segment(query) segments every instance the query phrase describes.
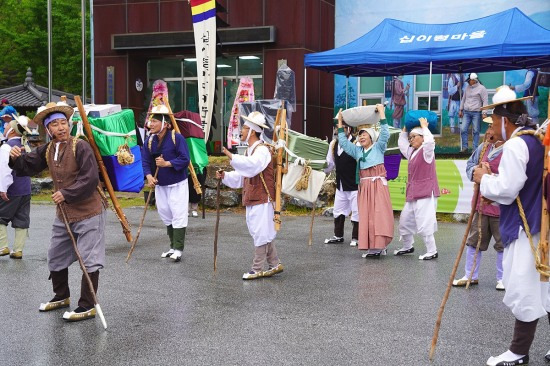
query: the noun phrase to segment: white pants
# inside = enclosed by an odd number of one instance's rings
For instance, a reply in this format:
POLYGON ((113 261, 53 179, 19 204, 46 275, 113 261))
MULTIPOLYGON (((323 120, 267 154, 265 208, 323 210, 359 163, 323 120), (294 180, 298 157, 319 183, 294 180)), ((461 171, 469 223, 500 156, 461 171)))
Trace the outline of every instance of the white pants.
MULTIPOLYGON (((512 312, 516 319, 525 322, 531 322, 547 314, 550 310, 550 287, 548 282, 540 282, 540 275, 536 270, 534 257, 530 247, 529 241, 524 231, 520 226, 518 239, 505 247, 503 257, 503 283, 506 289, 503 302, 512 312)), ((533 242, 536 246, 541 234, 533 235, 533 242)))
POLYGON ((189 195, 187 178, 185 180, 169 186, 155 186, 155 198, 158 213, 165 226, 172 225, 174 229, 187 227, 188 223, 188 205, 189 195))
POLYGON ((253 238, 255 247, 259 247, 267 244, 273 241, 276 236, 276 231, 273 219, 274 215, 274 210, 272 202, 251 206, 246 206, 246 221, 250 234, 253 238))
POLYGON ((403 241, 403 248, 408 249, 412 247, 414 242, 413 234, 417 234, 422 236, 428 253, 432 254, 437 251, 435 240, 433 235, 437 230, 436 210, 437 204, 437 200, 432 193, 432 197, 415 200, 410 202, 406 202, 400 216, 399 227, 400 241, 403 241))
POLYGON ((341 215, 349 216, 351 212, 351 220, 359 223, 359 216, 357 202, 357 191, 343 191, 336 188, 333 213, 334 219, 341 215))
POLYGON ((406 202, 400 216, 399 227, 399 235, 414 234, 418 234, 424 237, 432 234, 437 231, 436 209, 437 205, 437 199, 432 195, 432 197, 415 200, 410 202, 406 202))

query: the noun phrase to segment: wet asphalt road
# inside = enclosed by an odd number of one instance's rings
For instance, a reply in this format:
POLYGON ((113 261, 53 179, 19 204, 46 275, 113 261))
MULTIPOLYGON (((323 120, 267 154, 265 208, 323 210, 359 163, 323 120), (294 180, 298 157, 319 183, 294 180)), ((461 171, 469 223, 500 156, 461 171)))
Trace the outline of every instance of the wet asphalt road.
MULTIPOLYGON (((250 268, 253 250, 243 214, 223 213, 221 217, 217 273, 213 272, 213 246, 215 214, 210 213, 205 220, 190 218, 183 260, 179 264, 159 257, 167 247, 167 236, 155 210, 149 212, 136 249, 129 264, 124 262, 129 248, 112 211, 107 215, 107 266, 101 273, 98 297, 108 324, 108 330, 104 332, 99 319, 67 324, 61 319, 63 310, 39 314, 38 305, 52 297, 46 259, 54 206, 33 204, 31 212, 31 231, 22 261, 0 257, 0 307, 2 334, 0 338, 0 365, 372 365, 430 365, 428 354, 437 313, 465 228, 464 224, 440 223, 436 237, 439 253, 438 260, 422 262, 416 258, 425 248, 417 240, 415 256, 397 257, 390 255, 376 259, 363 259, 358 249, 348 246, 352 226, 346 222, 346 243, 339 245, 325 245, 322 240, 332 234, 333 219, 319 216, 315 220, 313 245, 308 247, 309 217, 283 217, 283 225, 276 242, 285 271, 276 277, 244 282, 240 276, 250 268)), ((488 357, 506 351, 512 336, 514 318, 502 302, 503 293, 495 290, 495 253, 491 248, 483 258, 479 285, 467 290, 454 288, 446 308, 433 365, 484 365, 488 357)), ((542 319, 531 351, 531 365, 545 365, 543 356, 550 346, 549 324, 542 319)), ((76 262, 69 268, 73 305, 78 301, 81 272, 76 262)), ((135 235, 143 208, 125 209, 135 235)), ((397 237, 390 245, 391 250, 398 248, 397 237)), ((463 274, 461 261, 459 275, 463 274)))

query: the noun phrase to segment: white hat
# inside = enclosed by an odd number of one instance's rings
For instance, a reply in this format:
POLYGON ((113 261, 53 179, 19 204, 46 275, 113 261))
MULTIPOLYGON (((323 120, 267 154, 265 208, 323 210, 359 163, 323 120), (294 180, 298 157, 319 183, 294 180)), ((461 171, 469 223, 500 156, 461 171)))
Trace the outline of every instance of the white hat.
POLYGON ((478 79, 478 75, 474 72, 473 72, 469 74, 468 79, 469 80, 476 80, 478 79))
POLYGON ((154 106, 148 114, 152 114, 152 115, 156 114, 165 115, 169 115, 171 114, 169 111, 168 107, 164 105, 156 105, 158 106, 154 106))
POLYGON ((28 126, 29 124, 29 118, 26 116, 19 116, 19 117, 14 114, 12 114, 13 118, 14 118, 10 123, 10 127, 19 135, 23 135, 24 133, 31 134, 33 134, 32 133, 28 126))
POLYGON ((261 112, 256 111, 252 112, 247 116, 240 116, 246 121, 243 123, 255 131, 260 132, 262 132, 262 129, 269 129, 269 126, 266 125, 266 121, 265 117, 261 112))
POLYGON ((40 106, 37 111, 37 113, 34 118, 34 122, 44 124, 44 119, 49 115, 57 112, 62 113, 69 121, 74 113, 74 109, 64 102, 59 102, 57 103, 53 102, 49 102, 44 106, 40 106))
POLYGON ((361 125, 374 125, 380 121, 380 114, 376 110, 376 105, 371 105, 369 106, 360 106, 344 110, 342 113, 342 116, 346 124, 352 127, 358 127, 361 125))
POLYGON ((422 127, 415 127, 410 131, 409 135, 412 134, 423 136, 423 131, 422 127))
POLYGON ((361 134, 362 131, 366 131, 369 135, 373 144, 376 142, 379 136, 379 132, 375 130, 375 129, 371 127, 366 127, 368 126, 364 125, 362 126, 361 126, 358 132, 358 134, 361 134))
POLYGON ((527 97, 517 98, 516 94, 508 85, 504 85, 497 88, 495 93, 492 98, 493 104, 488 105, 481 108, 481 110, 492 109, 499 105, 505 104, 516 101, 521 101, 532 97, 527 97))

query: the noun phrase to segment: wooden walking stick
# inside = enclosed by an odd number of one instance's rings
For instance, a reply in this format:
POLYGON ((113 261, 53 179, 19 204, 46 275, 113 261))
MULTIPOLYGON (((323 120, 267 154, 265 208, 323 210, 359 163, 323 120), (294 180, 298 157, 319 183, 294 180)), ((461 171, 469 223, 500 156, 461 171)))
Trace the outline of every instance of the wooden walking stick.
POLYGON ((129 224, 125 215, 121 208, 110 180, 107 171, 96 143, 95 142, 90 124, 87 117, 86 112, 81 101, 80 96, 75 96, 75 101, 79 111, 83 124, 84 130, 94 153, 99 169, 113 205, 117 216, 121 224, 125 236, 128 242, 132 242, 132 236, 129 224))
POLYGON ((85 265, 81 256, 78 250, 76 241, 70 228, 67 217, 66 213, 62 204, 57 205, 62 214, 63 220, 68 233, 72 241, 74 251, 78 259, 79 264, 88 285, 92 294, 94 302, 94 307, 95 307, 104 328, 107 329, 107 324, 99 303, 94 289, 93 284, 86 269, 85 265))
MULTIPOLYGON (((126 262, 127 264, 133 252, 140 235, 143 225, 147 210, 148 210, 149 205, 152 194, 153 191, 154 193, 154 187, 149 191, 145 205, 144 212, 143 212, 139 227, 135 238, 127 255, 126 262)), ((159 167, 157 165, 154 175, 154 179, 156 179, 159 171, 159 167)))
MULTIPOLYGON (((190 175, 192 179, 194 188, 197 194, 201 195, 202 193, 201 185, 198 179, 195 171, 191 161, 190 160, 188 168, 190 175)), ((171 122, 171 123, 176 133, 181 134, 179 127, 175 119, 171 108, 168 100, 163 101, 168 109, 171 122)))
MULTIPOLYGON (((277 150, 277 160, 276 179, 275 208, 274 215, 275 229, 276 231, 280 230, 281 224, 281 197, 282 183, 283 161, 283 155, 284 147, 280 146, 277 150)), ((277 114, 277 119, 275 125, 279 124, 279 135, 277 140, 285 141, 286 127, 286 109, 284 109, 284 101, 282 101, 281 106, 277 114)), ((273 134, 276 135, 276 129, 273 134)))
POLYGON ((215 227, 214 248, 214 271, 216 271, 217 267, 217 260, 218 238, 219 227, 220 213, 220 193, 221 179, 218 179, 216 191, 216 222, 215 227))
POLYGON ((441 324, 442 318, 446 303, 448 299, 457 270, 459 264, 461 259, 470 229, 472 224, 473 216, 475 212, 477 206, 479 195, 479 185, 475 183, 474 194, 474 200, 468 221, 466 230, 458 253, 455 261, 454 266, 449 279, 446 290, 439 309, 433 336, 432 339, 431 346, 429 354, 429 360, 433 362, 433 359, 438 338, 439 331, 441 324))
POLYGON ((312 212, 311 217, 310 229, 309 238, 309 244, 307 245, 311 246, 312 244, 312 233, 314 220, 315 216, 316 202, 313 202, 312 212))

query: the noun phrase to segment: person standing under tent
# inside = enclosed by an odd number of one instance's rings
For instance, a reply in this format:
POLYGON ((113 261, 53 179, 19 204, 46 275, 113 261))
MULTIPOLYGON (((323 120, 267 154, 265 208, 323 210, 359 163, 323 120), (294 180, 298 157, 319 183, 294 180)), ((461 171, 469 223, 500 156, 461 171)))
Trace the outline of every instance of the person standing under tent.
MULTIPOLYGON (((349 246, 357 246, 359 229, 359 216, 357 204, 357 191, 358 187, 355 178, 355 174, 357 162, 353 157, 346 153, 338 143, 336 138, 330 144, 326 159, 328 167, 324 170, 327 174, 334 170, 336 171, 336 188, 333 211, 334 221, 334 236, 325 240, 325 244, 343 243, 344 239, 345 218, 351 214, 352 230, 352 239, 349 246)), ((346 137, 350 142, 355 143, 355 139, 352 133, 352 127, 346 125, 344 129, 346 137)))
POLYGON ((406 202, 400 216, 399 226, 400 241, 404 242, 402 248, 393 252, 396 256, 414 253, 414 233, 422 236, 426 249, 426 253, 419 256, 419 260, 430 260, 438 258, 438 254, 434 234, 437 230, 436 210, 437 204, 437 198, 440 194, 436 172, 435 153, 435 140, 428 128, 428 121, 424 118, 420 118, 420 127, 413 128, 409 134, 404 127, 399 137, 398 144, 401 152, 408 161, 408 178, 406 190, 406 202))
POLYGON ((382 254, 386 255, 386 248, 393 239, 394 223, 393 212, 386 177, 386 170, 384 166, 384 155, 389 137, 389 128, 386 121, 384 108, 383 104, 376 104, 376 113, 379 113, 381 129, 380 136, 375 129, 365 124, 358 126, 358 139, 360 147, 349 140, 344 131, 342 112, 338 116, 338 141, 343 150, 357 161, 356 170, 356 182, 358 186, 357 202, 359 213, 359 236, 358 249, 368 251, 361 257, 378 257, 382 254))
POLYGON ((470 73, 467 80, 468 85, 465 89, 460 104, 459 113, 459 117, 462 118, 461 133, 462 146, 461 147, 461 152, 467 152, 468 148, 468 131, 471 124, 472 126, 473 139, 472 148, 474 151, 479 143, 480 128, 481 124, 481 119, 486 117, 486 112, 481 112, 481 108, 488 104, 488 93, 486 88, 480 82, 476 73, 470 73))
MULTIPOLYGON (((500 231, 504 247, 503 260, 503 284, 506 289, 503 302, 511 311, 515 318, 515 323, 512 341, 507 351, 495 357, 490 357, 487 361, 488 366, 509 365, 508 366, 529 364, 529 352, 535 333, 539 318, 546 316, 550 317, 550 287, 547 281, 541 282, 540 275, 536 268, 537 264, 530 241, 535 245, 539 244, 542 214, 541 203, 543 198, 542 185, 542 178, 544 167, 544 147, 538 138, 533 135, 535 126, 529 118, 522 98, 517 98, 515 92, 507 86, 500 86, 493 98, 493 104, 486 106, 487 109, 494 108, 492 116, 494 133, 496 138, 505 142, 499 167, 499 175, 492 174, 489 164, 485 163, 474 170, 474 182, 480 184, 480 192, 486 203, 500 203, 500 231)), ((550 350, 546 355, 546 359, 550 362, 550 350)))
MULTIPOLYGON (((474 285, 478 284, 478 276, 483 252, 487 250, 492 237, 495 239, 494 249, 497 251, 496 272, 496 290, 505 290, 502 280, 503 274, 502 262, 503 256, 503 249, 499 226, 499 222, 500 210, 498 204, 484 204, 479 194, 478 202, 467 241, 466 253, 465 274, 462 278, 453 280, 453 286, 461 287, 466 286, 468 278, 472 270, 476 249, 480 234, 478 228, 479 225, 481 229, 481 241, 471 282, 474 285), (482 222, 478 225, 478 219, 482 222), (481 209, 481 215, 478 213, 481 209)), ((503 146, 504 142, 496 139, 492 127, 492 119, 488 117, 483 120, 490 124, 485 135, 486 139, 485 144, 479 145, 467 162, 466 171, 467 176, 472 182, 474 169, 478 166, 480 161, 489 164, 492 174, 498 174, 498 169, 502 154, 503 146), (481 153, 485 149, 484 155, 480 158, 481 153)))
POLYGON ((241 141, 249 144, 245 156, 230 153, 224 146, 222 151, 230 160, 230 164, 236 170, 227 172, 221 170, 216 172, 217 179, 221 179, 223 184, 234 189, 242 188, 242 202, 246 209, 246 221, 249 232, 253 239, 255 251, 251 270, 242 275, 243 280, 252 280, 264 277, 270 277, 283 271, 284 268, 279 259, 276 248, 273 242, 277 233, 275 229, 274 216, 275 180, 271 152, 261 139, 263 129, 268 128, 264 115, 259 112, 252 112, 247 116, 242 116, 245 121, 241 129, 241 141), (267 260, 268 269, 264 271, 264 264, 267 260))

